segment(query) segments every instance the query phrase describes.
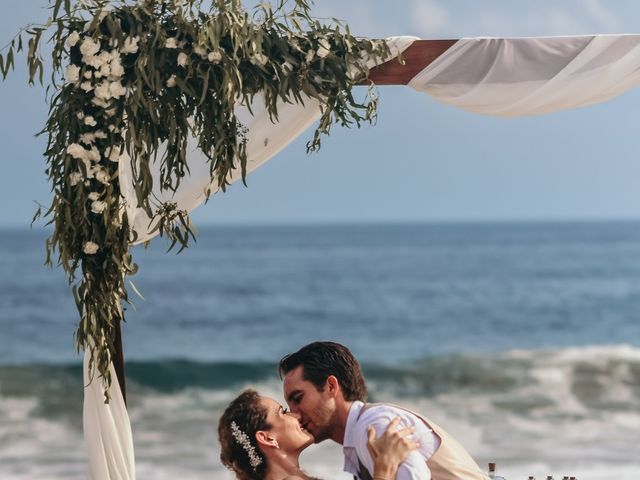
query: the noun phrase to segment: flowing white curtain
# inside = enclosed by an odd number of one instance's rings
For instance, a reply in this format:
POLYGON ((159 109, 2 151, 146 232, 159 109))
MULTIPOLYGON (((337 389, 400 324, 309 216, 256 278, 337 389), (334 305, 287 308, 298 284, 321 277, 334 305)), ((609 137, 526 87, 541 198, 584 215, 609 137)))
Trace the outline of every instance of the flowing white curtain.
POLYGON ((640 35, 595 35, 591 36, 524 38, 470 38, 460 40, 410 81, 409 86, 419 91, 427 93, 440 101, 476 113, 509 117, 543 114, 603 102, 629 90, 640 82, 640 35))
POLYGON ((111 399, 109 403, 105 404, 102 378, 98 376, 97 371, 89 371, 90 353, 87 348, 84 355, 83 373, 84 389, 83 424, 85 444, 88 453, 89 467, 89 479, 94 480, 135 480, 135 467, 132 435, 129 417, 114 369, 112 364, 110 368, 112 383, 109 391, 111 399))

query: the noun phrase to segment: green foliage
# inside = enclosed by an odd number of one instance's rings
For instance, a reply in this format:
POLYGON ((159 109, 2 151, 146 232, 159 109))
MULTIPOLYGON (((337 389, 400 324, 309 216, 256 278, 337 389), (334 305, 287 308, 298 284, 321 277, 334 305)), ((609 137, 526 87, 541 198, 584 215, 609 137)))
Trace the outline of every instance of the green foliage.
POLYGON ((4 79, 14 67, 15 53, 24 51, 23 37, 28 39, 26 54, 30 83, 43 81, 43 59, 40 53, 41 38, 49 32, 52 45, 50 115, 41 133, 47 136, 46 161, 54 199, 45 215, 55 230, 47 242, 47 264, 55 261, 66 270, 80 318, 75 337, 78 350, 91 348, 97 370, 108 386, 111 381, 108 368, 113 356, 116 324, 124 319, 122 304, 129 301, 125 280, 138 270, 129 249, 136 236, 129 226, 118 177, 119 157, 125 150, 131 160, 138 206, 157 221, 155 228, 182 251, 196 237, 186 212, 177 211, 175 204, 166 204, 153 212, 151 164, 159 162, 161 188, 175 190, 188 172, 187 140, 194 136, 210 163, 211 179, 224 191, 234 170, 239 168, 244 182, 246 174, 246 129, 235 116, 235 105, 249 105, 254 96, 263 95, 271 119, 278 120, 278 102, 303 103, 309 98, 320 100, 322 117, 306 149, 319 150, 322 136, 336 123, 348 127, 375 120, 376 96, 371 94, 359 102, 353 94, 353 86, 366 81, 368 70, 365 60, 384 61, 390 53, 385 42, 356 38, 337 20, 325 24, 311 16, 310 0, 279 0, 277 4, 261 3, 250 14, 239 0, 213 0, 205 10, 203 0, 78 1, 54 0, 51 6, 51 17, 45 24, 25 26, 0 54, 0 71, 4 79))

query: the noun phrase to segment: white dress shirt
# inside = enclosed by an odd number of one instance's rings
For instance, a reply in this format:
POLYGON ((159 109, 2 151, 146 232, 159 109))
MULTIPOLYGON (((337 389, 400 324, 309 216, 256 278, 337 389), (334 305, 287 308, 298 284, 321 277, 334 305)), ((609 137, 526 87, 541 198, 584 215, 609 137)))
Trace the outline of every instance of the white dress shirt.
POLYGON ((416 427, 412 438, 420 444, 419 448, 411 452, 405 461, 399 467, 396 478, 398 480, 431 480, 431 474, 426 462, 435 452, 440 445, 440 440, 430 428, 420 418, 405 410, 389 405, 377 405, 369 408, 358 418, 364 402, 357 401, 352 404, 348 415, 343 446, 343 450, 345 458, 344 471, 358 476, 359 459, 373 477, 373 461, 367 448, 368 435, 367 431, 369 426, 374 426, 377 438, 385 432, 390 421, 396 417, 400 417, 399 428, 408 427, 416 427))

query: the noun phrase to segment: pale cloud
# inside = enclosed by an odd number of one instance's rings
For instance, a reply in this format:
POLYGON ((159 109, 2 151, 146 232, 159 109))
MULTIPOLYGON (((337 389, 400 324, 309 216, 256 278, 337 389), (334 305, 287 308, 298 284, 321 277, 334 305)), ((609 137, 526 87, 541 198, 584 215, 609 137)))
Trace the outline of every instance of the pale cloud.
POLYGON ((454 38, 480 36, 525 36, 570 35, 614 32, 619 30, 621 21, 611 10, 603 6, 600 0, 587 0, 579 2, 565 2, 562 6, 542 0, 531 4, 515 7, 504 2, 488 1, 479 4, 463 1, 455 2, 440 0, 413 0, 407 10, 407 23, 411 24, 412 33, 425 38, 447 37, 454 38))
POLYGON ((425 32, 429 32, 433 35, 441 34, 447 32, 451 26, 449 13, 445 7, 433 0, 414 0, 411 9, 411 17, 412 27, 417 28, 420 33, 425 32))

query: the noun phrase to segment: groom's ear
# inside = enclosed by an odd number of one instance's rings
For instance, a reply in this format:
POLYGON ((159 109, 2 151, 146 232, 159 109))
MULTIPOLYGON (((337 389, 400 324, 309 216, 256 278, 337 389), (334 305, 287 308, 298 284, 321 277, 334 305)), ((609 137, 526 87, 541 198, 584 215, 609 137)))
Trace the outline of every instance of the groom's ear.
POLYGON ((331 375, 327 377, 326 384, 326 390, 330 395, 331 397, 335 397, 340 391, 340 385, 337 378, 333 375, 331 375))

